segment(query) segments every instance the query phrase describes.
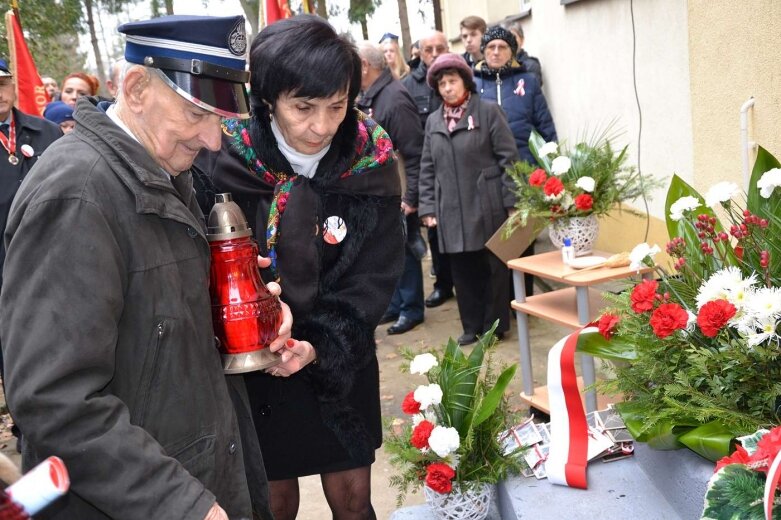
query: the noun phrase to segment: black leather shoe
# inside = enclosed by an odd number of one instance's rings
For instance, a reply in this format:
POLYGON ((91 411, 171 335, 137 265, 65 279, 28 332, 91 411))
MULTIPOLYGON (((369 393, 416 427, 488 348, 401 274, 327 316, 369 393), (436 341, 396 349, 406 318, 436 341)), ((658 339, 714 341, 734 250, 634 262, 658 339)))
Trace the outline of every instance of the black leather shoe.
POLYGON ((406 333, 415 327, 423 322, 423 320, 412 320, 408 318, 402 316, 390 327, 389 327, 387 331, 388 335, 393 335, 406 333))
POLYGON ((396 321, 399 317, 399 315, 386 312, 380 319, 379 323, 380 325, 393 322, 396 321))
POLYGON ((462 346, 469 345, 477 342, 477 335, 475 334, 464 333, 457 339, 457 343, 462 346))
POLYGON ((425 306, 431 308, 436 307, 442 305, 446 301, 453 297, 453 292, 445 292, 438 289, 435 289, 429 296, 425 301, 425 306))

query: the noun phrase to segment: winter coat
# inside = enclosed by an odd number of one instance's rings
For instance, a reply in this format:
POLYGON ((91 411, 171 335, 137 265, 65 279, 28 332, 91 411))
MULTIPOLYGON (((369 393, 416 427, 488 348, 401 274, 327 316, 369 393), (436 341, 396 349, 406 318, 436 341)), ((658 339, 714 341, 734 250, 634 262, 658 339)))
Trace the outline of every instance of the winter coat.
POLYGON ((441 106, 442 102, 441 98, 436 96, 426 81, 427 71, 427 67, 425 63, 420 61, 417 67, 411 70, 410 73, 401 80, 403 85, 410 94, 417 107, 419 116, 421 123, 421 127, 425 129, 426 121, 431 113, 441 106))
POLYGON ((516 142, 521 159, 532 164, 537 164, 528 147, 528 141, 533 129, 537 131, 545 141, 557 141, 556 130, 545 97, 535 76, 525 71, 514 59, 511 66, 498 73, 490 73, 484 60, 475 67, 475 81, 481 98, 496 102, 501 106, 505 113, 516 142), (500 96, 496 95, 498 91, 502 92, 500 96))
POLYGON ((440 252, 457 253, 481 250, 488 239, 507 218, 507 209, 514 207, 515 200, 512 181, 505 171, 519 157, 509 126, 497 104, 482 100, 473 94, 463 116, 450 134, 446 128, 442 107, 433 113, 427 122, 421 166, 419 212, 421 216, 436 215, 440 252))
MULTIPOLYGON (((8 161, 8 154, 4 149, 0 149, 0 234, 5 229, 12 202, 21 182, 46 148, 64 134, 56 124, 41 118, 25 114, 14 108, 12 112, 15 123, 16 141, 16 157, 20 160, 15 166, 8 161), (28 157, 20 150, 25 145, 32 147, 32 156, 28 157)), ((0 272, 1 274, 5 255, 5 248, 0 239, 0 272)))
POLYGON ((205 221, 196 202, 189 172, 171 179, 142 147, 87 98, 79 100, 75 113, 76 129, 50 146, 24 181, 13 205, 5 235, 7 254, 0 306, 0 331, 6 363, 5 391, 11 413, 24 436, 22 462, 26 471, 51 454, 62 457, 70 473, 71 492, 53 507, 52 519, 203 519, 216 499, 232 519, 252 518, 251 497, 262 496, 264 483, 250 480, 253 492, 248 487, 243 456, 259 465, 260 450, 244 452, 241 435, 234 402, 243 421, 249 419, 244 382, 234 376, 226 380, 214 341, 209 292, 209 248, 205 235, 205 221))
POLYGON ((373 119, 389 134, 394 146, 403 159, 406 179, 406 187, 402 200, 412 207, 417 207, 418 201, 419 166, 423 140, 423 127, 420 123, 416 105, 407 91, 399 81, 393 78, 390 69, 386 68, 383 72, 358 100, 356 104, 358 108, 367 114, 373 119))
MULTIPOLYGON (((292 337, 311 342, 317 353, 318 362, 287 378, 277 378, 260 372, 245 375, 269 479, 273 481, 370 465, 382 439, 377 361, 374 331, 389 302, 402 269, 404 249, 400 215, 400 186, 392 146, 385 132, 369 119, 359 124, 359 111, 350 110, 312 178, 294 177, 278 225, 277 267, 283 292, 281 298, 289 304, 294 318, 292 337), (342 243, 328 244, 323 237, 324 220, 333 216, 343 219, 347 232, 342 243)), ((198 189, 207 208, 213 201, 213 190, 232 193, 253 228, 263 255, 269 255, 266 238, 273 191, 287 189, 287 183, 278 184, 267 170, 295 174, 278 148, 266 114, 258 113, 249 125, 229 120, 224 126, 223 150, 217 154, 204 154, 195 164, 207 173, 198 189), (264 170, 252 170, 258 158, 264 170)))
POLYGON ((525 72, 533 74, 537 79, 541 87, 544 86, 541 69, 541 64, 538 58, 529 55, 526 50, 520 49, 515 59, 523 66, 525 72))

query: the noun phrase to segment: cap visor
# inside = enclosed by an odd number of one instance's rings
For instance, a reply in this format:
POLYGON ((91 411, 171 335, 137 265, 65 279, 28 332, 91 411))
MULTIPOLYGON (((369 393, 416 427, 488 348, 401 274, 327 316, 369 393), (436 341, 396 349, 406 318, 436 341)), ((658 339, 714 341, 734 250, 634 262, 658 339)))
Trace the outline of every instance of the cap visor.
POLYGON ((200 107, 228 118, 249 119, 249 106, 244 84, 217 79, 193 75, 188 73, 159 69, 162 73, 168 84, 184 97, 200 107))

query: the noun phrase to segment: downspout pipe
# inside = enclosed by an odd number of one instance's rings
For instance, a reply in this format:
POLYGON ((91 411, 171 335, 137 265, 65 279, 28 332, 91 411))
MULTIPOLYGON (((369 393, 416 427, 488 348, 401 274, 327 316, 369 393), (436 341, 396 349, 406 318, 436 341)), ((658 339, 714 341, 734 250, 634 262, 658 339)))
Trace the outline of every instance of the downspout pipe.
POLYGON ((743 103, 740 109, 740 131, 741 147, 743 167, 743 173, 744 189, 748 191, 750 179, 749 158, 750 148, 753 148, 754 144, 749 142, 748 137, 748 110, 754 106, 755 100, 752 95, 748 100, 743 103))

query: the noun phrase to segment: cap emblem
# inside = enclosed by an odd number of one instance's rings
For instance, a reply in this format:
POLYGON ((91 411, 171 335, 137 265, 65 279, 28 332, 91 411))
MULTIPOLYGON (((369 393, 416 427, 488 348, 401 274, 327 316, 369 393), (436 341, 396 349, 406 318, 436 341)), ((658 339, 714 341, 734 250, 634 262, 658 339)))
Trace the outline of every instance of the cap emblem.
POLYGON ((238 56, 242 56, 246 53, 247 47, 247 40, 244 20, 243 18, 236 23, 236 24, 229 34, 228 47, 231 53, 238 56))

